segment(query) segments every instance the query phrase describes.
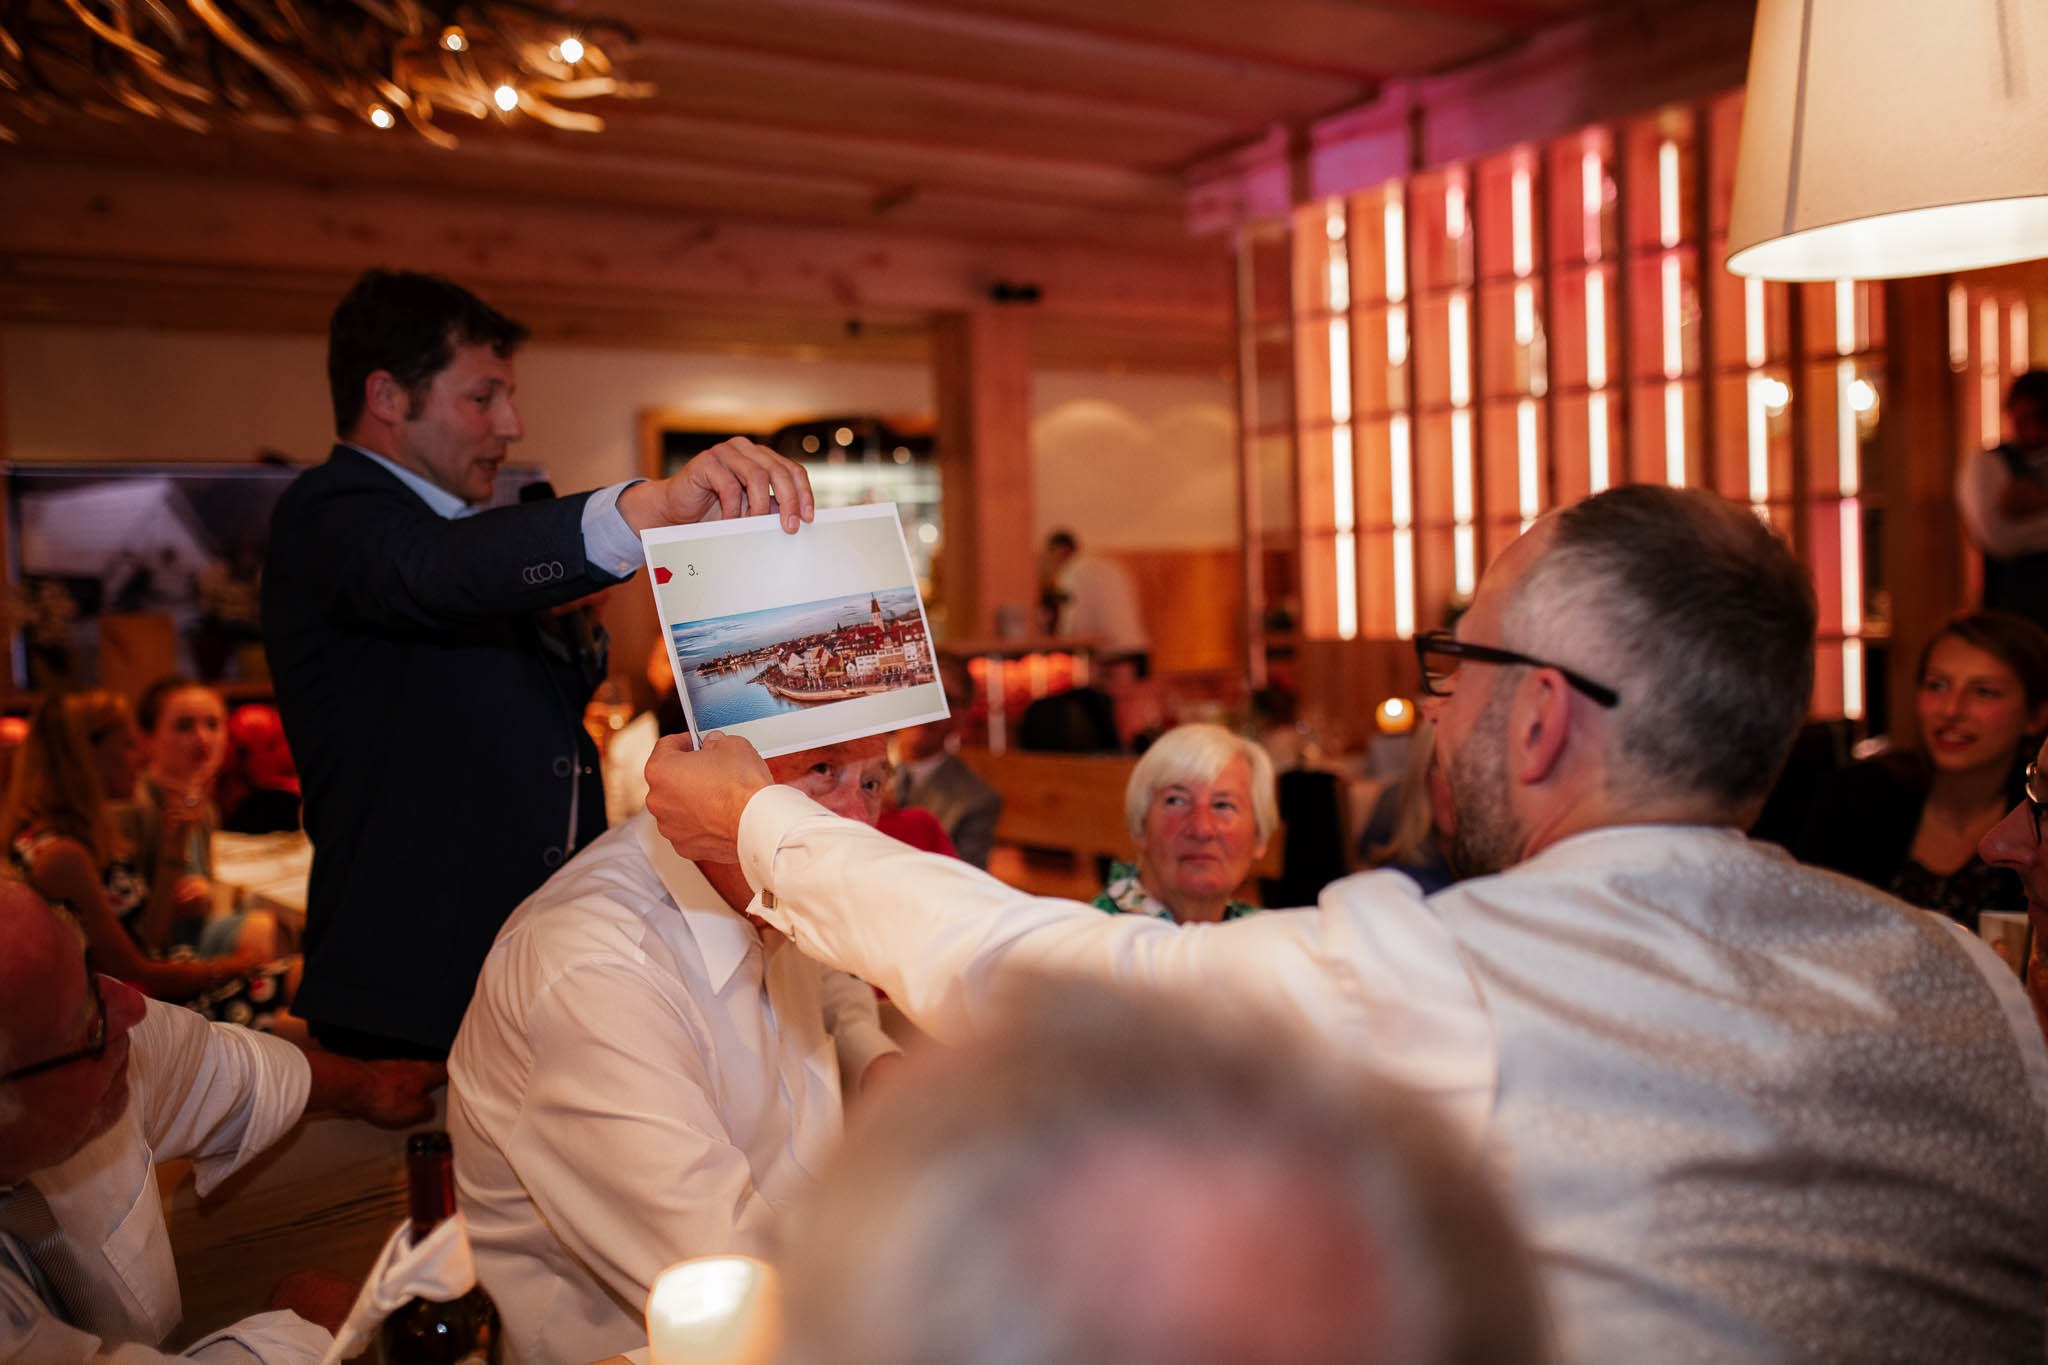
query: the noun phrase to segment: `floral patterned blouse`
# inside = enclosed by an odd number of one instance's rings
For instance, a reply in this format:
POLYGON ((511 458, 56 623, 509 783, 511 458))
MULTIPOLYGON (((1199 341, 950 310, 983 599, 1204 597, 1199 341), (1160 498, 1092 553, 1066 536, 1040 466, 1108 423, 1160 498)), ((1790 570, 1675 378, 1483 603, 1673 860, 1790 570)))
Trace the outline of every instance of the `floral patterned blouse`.
MULTIPOLYGON (((1091 902, 1094 907, 1109 913, 1135 914, 1173 921, 1175 917, 1167 905, 1150 894, 1141 884, 1136 865, 1116 860, 1112 863, 1106 889, 1091 902)), ((1227 903, 1221 918, 1224 922, 1260 912, 1261 907, 1234 900, 1227 903)))

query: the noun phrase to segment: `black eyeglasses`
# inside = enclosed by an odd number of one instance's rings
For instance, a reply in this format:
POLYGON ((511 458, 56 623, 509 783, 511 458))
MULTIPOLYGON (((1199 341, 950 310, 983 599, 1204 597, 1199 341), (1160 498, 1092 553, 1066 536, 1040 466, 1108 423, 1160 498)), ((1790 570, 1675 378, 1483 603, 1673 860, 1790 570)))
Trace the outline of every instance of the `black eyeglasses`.
POLYGON ((2043 785, 2037 762, 2029 762, 2024 775, 2023 797, 2032 817, 2032 827, 2036 844, 2040 844, 2042 840, 2042 819, 2044 812, 2048 812, 2048 801, 2038 793, 2043 785))
POLYGON ((1615 690, 1562 666, 1513 651, 1460 640, 1449 631, 1440 630, 1423 633, 1413 637, 1425 695, 1442 697, 1451 695, 1450 684, 1457 671, 1457 660, 1468 659, 1485 663, 1554 669, 1574 688, 1602 707, 1613 708, 1619 704, 1620 696, 1615 690), (1432 663, 1432 655, 1454 660, 1447 666, 1432 663))
POLYGON ((83 1047, 22 1067, 0 1074, 0 1083, 5 1083, 58 1068, 80 1060, 98 1060, 104 1056, 108 1041, 107 1010, 98 975, 94 969, 91 953, 88 948, 84 956, 88 990, 93 1007, 93 1015, 88 1028, 87 1041, 83 1047))

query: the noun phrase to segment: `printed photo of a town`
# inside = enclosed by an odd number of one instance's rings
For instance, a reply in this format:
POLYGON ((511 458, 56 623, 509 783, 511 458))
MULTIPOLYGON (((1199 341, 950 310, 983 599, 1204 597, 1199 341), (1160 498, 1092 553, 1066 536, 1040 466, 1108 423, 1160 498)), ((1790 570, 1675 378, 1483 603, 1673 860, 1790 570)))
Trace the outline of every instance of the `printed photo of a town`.
POLYGON ((770 716, 934 682, 933 658, 915 587, 903 587, 703 620, 673 626, 678 668, 697 730, 724 729, 770 716))

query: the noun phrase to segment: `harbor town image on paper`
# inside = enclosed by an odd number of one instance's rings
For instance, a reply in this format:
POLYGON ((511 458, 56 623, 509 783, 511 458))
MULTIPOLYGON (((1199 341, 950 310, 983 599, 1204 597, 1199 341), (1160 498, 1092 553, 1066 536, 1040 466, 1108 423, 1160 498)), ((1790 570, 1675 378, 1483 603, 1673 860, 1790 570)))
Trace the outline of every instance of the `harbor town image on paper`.
POLYGON ((916 589, 905 587, 680 624, 673 627, 678 666, 699 731, 725 728, 768 716, 934 682, 936 672, 916 589))

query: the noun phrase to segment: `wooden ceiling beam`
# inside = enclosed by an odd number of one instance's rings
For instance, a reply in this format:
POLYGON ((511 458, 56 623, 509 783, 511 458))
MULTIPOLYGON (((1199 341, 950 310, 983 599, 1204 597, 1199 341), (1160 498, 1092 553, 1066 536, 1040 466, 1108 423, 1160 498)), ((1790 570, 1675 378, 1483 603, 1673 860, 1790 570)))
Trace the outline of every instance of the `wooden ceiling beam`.
POLYGON ((1065 161, 831 132, 764 128, 752 123, 655 113, 630 105, 606 109, 607 129, 597 137, 528 125, 519 129, 481 129, 451 153, 412 137, 359 127, 324 136, 298 136, 230 126, 204 135, 140 118, 113 123, 90 119, 30 130, 30 154, 127 162, 245 177, 259 174, 310 183, 377 178, 387 166, 395 178, 421 175, 457 182, 473 168, 500 160, 545 171, 552 157, 575 167, 600 163, 608 169, 602 177, 538 178, 524 188, 528 194, 586 201, 593 196, 628 194, 637 167, 657 176, 664 165, 762 175, 808 176, 861 188, 869 198, 901 197, 904 191, 985 195, 1003 205, 1023 201, 1066 208, 1094 207, 1135 216, 1178 214, 1185 190, 1179 176, 1099 162, 1065 161))
MULTIPOLYGON (((681 156, 707 164, 721 162, 794 171, 828 171, 861 178, 881 187, 914 186, 1027 197, 1064 203, 1176 210, 1186 190, 1178 174, 1130 168, 1108 162, 996 153, 908 139, 873 137, 840 130, 767 129, 753 123, 623 109, 608 119, 606 144, 650 156, 681 156)), ((541 138, 566 148, 579 145, 579 134, 543 132, 541 138)))
POLYGON ((926 143, 1064 159, 1108 161, 1162 169, 1177 167, 1241 126, 1231 119, 1207 114, 1138 107, 1099 98, 986 83, 949 75, 910 75, 853 68, 829 61, 651 40, 633 53, 632 76, 653 83, 657 93, 642 106, 653 111, 746 121, 766 127, 827 132, 841 130, 926 143))
MULTIPOLYGON (((14 261, 0 262, 0 322, 35 325, 110 326, 245 333, 320 334, 353 276, 349 272, 259 271, 198 267, 140 267, 122 261, 14 261)), ((552 343, 823 360, 929 363, 933 314, 867 311, 856 324, 821 310, 686 303, 623 292, 566 297, 556 291, 507 284, 488 290, 492 303, 531 326, 536 340, 552 343)), ((1036 367, 1211 373, 1228 372, 1231 341, 1227 320, 1169 327, 1116 320, 1035 316, 1031 328, 1031 353, 1036 367)))
POLYGON ((1190 51, 1027 20, 885 0, 694 0, 682 6, 667 0, 642 0, 622 6, 606 1, 606 11, 636 25, 646 46, 706 43, 734 52, 747 49, 820 59, 842 68, 954 77, 999 86, 1061 92, 1128 106, 1184 111, 1238 121, 1312 115, 1363 97, 1359 85, 1348 78, 1202 51, 1190 51))
POLYGON ((1018 190, 971 190, 860 178, 823 170, 795 171, 737 161, 702 161, 629 138, 505 141, 486 158, 451 155, 417 141, 373 136, 324 139, 309 145, 254 132, 200 138, 172 129, 176 135, 137 141, 134 129, 108 129, 38 150, 80 161, 87 157, 117 167, 280 181, 320 189, 354 185, 488 197, 525 203, 710 214, 760 220, 807 221, 886 231, 943 232, 972 237, 1026 241, 1073 241, 1191 252, 1178 194, 1134 204, 1065 200, 1018 190))
POLYGON ((1187 0, 1124 0, 1112 5, 1096 0, 934 0, 953 8, 1056 24, 1078 33, 1091 33, 1338 76, 1369 85, 1394 76, 1445 70, 1492 50, 1514 34, 1495 25, 1431 8, 1398 12, 1355 0, 1263 0, 1257 5, 1191 3, 1187 0))
POLYGON ((998 280, 1038 285, 1043 314, 1196 324, 1228 317, 1228 259, 1220 249, 1179 251, 1063 243, 1039 244, 736 221, 695 213, 609 211, 429 192, 335 190, 83 166, 15 157, 0 162, 0 263, 12 258, 81 258, 161 265, 347 273, 382 264, 438 271, 483 286, 519 284, 565 293, 624 289, 653 298, 766 303, 857 317, 867 308, 940 311, 980 305, 998 280))
POLYGON ((1520 35, 1529 35, 1595 7, 1584 0, 1365 0, 1369 7, 1397 16, 1413 16, 1418 13, 1455 17, 1487 25, 1520 35))

